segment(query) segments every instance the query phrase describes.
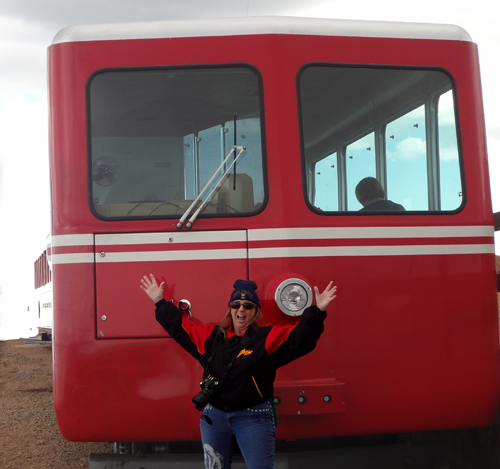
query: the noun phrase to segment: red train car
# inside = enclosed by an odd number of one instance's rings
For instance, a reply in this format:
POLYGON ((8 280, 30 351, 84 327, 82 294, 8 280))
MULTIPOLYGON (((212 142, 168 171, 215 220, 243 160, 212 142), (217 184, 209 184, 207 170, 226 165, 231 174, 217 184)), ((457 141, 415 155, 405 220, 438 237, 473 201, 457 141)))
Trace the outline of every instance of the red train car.
POLYGON ((194 322, 219 322, 227 310, 227 297, 236 278, 256 281, 268 324, 294 323, 311 299, 311 288, 335 280, 339 292, 325 323, 326 330, 315 351, 278 371, 275 392, 279 416, 278 439, 292 439, 481 426, 494 420, 499 396, 499 342, 492 214, 477 47, 465 31, 455 26, 283 18, 255 18, 82 26, 61 30, 49 49, 50 125, 52 200, 52 249, 54 304, 54 402, 62 436, 73 441, 174 441, 199 439, 199 415, 190 400, 199 390, 201 368, 155 321, 152 304, 139 288, 139 279, 149 272, 166 282, 166 298, 189 301, 194 322), (406 210, 363 210, 354 193, 359 180, 374 176, 388 197, 406 210))
MULTIPOLYGON (((34 300, 32 303, 32 308, 35 313, 37 332, 42 335, 42 340, 50 340, 52 336, 53 316, 52 274, 50 264, 50 260, 47 255, 46 247, 34 263, 34 300)), ((46 240, 45 246, 50 245, 50 235, 46 240)))

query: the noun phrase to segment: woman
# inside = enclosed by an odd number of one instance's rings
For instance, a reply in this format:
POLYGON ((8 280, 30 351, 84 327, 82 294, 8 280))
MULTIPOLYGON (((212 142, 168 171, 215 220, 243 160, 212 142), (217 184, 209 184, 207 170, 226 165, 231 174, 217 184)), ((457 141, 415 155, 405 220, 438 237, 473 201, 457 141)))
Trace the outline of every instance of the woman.
POLYGON ((261 469, 274 468, 275 428, 274 408, 271 401, 276 369, 312 351, 324 328, 323 323, 328 305, 336 296, 336 288, 332 281, 322 293, 314 286, 316 306, 307 307, 297 325, 281 326, 259 326, 258 321, 262 316, 259 298, 256 292, 257 286, 253 281, 237 280, 228 303, 229 310, 220 325, 194 326, 172 302, 167 302, 163 297, 164 281, 159 285, 151 273, 150 278, 143 276, 141 287, 155 303, 157 320, 177 343, 198 360, 204 369, 202 391, 192 399, 199 410, 203 410, 200 422, 202 440, 206 468, 229 469, 236 440, 249 469, 261 469))

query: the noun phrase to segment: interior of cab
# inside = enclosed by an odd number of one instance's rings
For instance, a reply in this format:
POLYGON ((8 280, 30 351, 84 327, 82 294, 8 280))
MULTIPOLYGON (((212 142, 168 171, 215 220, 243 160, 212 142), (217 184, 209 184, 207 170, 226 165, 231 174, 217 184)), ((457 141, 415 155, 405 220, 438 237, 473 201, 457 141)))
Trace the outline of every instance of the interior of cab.
POLYGON ((403 205, 406 211, 431 211, 458 210, 463 200, 452 79, 444 70, 408 69, 389 67, 335 65, 331 64, 311 64, 301 70, 298 77, 299 97, 306 193, 311 209, 323 213, 332 213, 348 211, 359 211, 362 207, 355 194, 356 185, 363 179, 369 177, 377 179, 384 190, 386 198, 403 205))
POLYGON ((191 213, 204 204, 201 216, 227 216, 255 213, 264 201, 263 141, 261 131, 261 87, 259 74, 253 68, 237 66, 172 69, 104 70, 90 78, 87 92, 89 108, 89 187, 92 202, 91 209, 102 219, 180 217, 191 207, 191 213), (232 149, 235 145, 244 148, 240 155, 232 149))

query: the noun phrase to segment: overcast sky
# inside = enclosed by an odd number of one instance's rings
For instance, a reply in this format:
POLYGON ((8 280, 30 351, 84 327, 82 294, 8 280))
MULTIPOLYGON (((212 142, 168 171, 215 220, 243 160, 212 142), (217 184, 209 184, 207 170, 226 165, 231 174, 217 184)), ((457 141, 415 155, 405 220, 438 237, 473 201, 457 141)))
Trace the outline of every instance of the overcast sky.
MULTIPOLYGON (((43 249, 44 239, 50 228, 49 209, 46 49, 58 31, 69 25, 97 23, 271 15, 456 24, 467 30, 479 47, 488 142, 494 211, 500 211, 500 112, 500 91, 498 87, 500 48, 500 4, 493 0, 421 0, 417 2, 404 2, 397 0, 272 0, 0 0, 0 244, 2 251, 0 262, 0 304, 10 298, 24 312, 28 293, 33 287, 33 262, 43 249)), ((497 255, 500 242, 497 236, 497 255)))

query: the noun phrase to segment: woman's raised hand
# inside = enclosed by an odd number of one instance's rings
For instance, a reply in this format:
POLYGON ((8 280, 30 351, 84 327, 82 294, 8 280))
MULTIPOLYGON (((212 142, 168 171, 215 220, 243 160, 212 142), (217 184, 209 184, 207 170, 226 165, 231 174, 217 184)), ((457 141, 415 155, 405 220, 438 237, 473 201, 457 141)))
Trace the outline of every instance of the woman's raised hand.
POLYGON ((319 294, 319 289, 315 286, 314 288, 316 300, 317 305, 320 310, 325 311, 327 307, 332 300, 336 298, 337 286, 333 286, 333 281, 331 281, 323 292, 319 294))
POLYGON ((159 286, 153 274, 150 274, 150 280, 146 275, 141 279, 142 285, 139 287, 146 292, 151 299, 155 303, 159 301, 163 298, 163 287, 165 282, 162 282, 159 286))

